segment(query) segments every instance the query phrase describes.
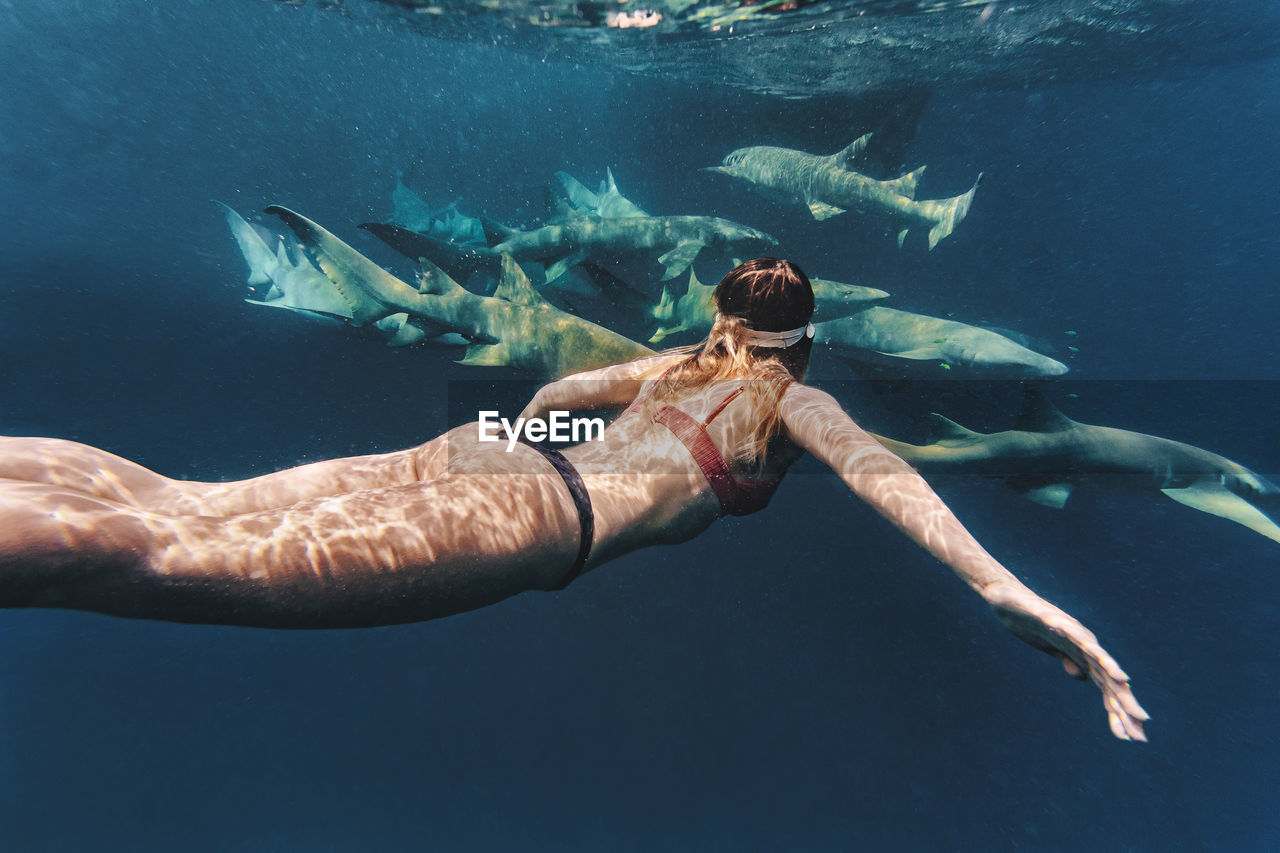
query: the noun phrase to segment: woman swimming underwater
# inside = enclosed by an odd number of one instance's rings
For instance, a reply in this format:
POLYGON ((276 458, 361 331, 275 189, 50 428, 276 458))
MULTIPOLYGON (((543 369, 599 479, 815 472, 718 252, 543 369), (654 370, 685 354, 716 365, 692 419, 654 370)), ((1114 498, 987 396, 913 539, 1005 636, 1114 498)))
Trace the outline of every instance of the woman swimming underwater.
POLYGON ((400 452, 319 462, 235 483, 174 481, 103 451, 69 441, 33 438, 0 438, 0 606, 74 608, 134 618, 288 628, 360 627, 426 620, 492 604, 524 590, 561 588, 580 574, 639 547, 686 541, 724 514, 748 514, 764 507, 789 466, 807 450, 832 468, 857 495, 949 567, 988 603, 1014 635, 1061 660, 1068 673, 1098 685, 1116 737, 1143 740, 1146 715, 1133 697, 1125 674, 1087 628, 1028 589, 983 549, 919 475, 854 423, 831 396, 802 384, 812 345, 813 292, 803 272, 790 262, 762 257, 736 267, 715 288, 719 316, 704 345, 568 377, 541 388, 522 414, 527 420, 557 411, 626 410, 599 438, 559 452, 535 444, 480 441, 476 424, 459 427, 421 446, 400 452))

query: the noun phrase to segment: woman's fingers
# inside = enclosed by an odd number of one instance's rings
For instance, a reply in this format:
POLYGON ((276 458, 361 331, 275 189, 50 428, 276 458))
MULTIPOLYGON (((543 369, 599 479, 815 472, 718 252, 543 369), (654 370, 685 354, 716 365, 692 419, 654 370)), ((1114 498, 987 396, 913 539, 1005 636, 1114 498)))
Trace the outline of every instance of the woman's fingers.
POLYGON ((1112 733, 1118 738, 1143 742, 1147 740, 1141 723, 1150 718, 1135 700, 1126 682, 1103 687, 1104 700, 1112 733))
POLYGON ((1131 693, 1127 674, 1100 644, 1094 634, 1073 618, 1025 588, 991 588, 988 599, 1005 625, 1024 641, 1059 658, 1066 673, 1076 679, 1091 679, 1102 693, 1111 731, 1118 738, 1125 740, 1147 741, 1142 724, 1150 718, 1131 693))

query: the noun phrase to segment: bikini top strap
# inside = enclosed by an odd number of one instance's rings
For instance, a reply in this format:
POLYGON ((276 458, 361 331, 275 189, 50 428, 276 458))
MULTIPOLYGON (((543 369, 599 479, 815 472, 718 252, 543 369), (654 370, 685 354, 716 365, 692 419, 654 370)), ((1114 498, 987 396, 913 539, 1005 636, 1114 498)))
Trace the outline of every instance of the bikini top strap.
POLYGON ((712 410, 704 420, 702 424, 704 428, 710 424, 723 410, 745 390, 746 385, 740 385, 729 394, 715 407, 712 410))

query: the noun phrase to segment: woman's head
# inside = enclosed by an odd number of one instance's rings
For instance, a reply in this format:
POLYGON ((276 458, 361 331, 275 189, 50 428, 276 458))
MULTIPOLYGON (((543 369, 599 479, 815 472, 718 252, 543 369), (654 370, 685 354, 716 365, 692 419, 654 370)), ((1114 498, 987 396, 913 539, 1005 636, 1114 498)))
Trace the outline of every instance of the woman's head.
POLYGON ((789 261, 771 258, 758 258, 736 266, 715 288, 714 297, 719 313, 705 343, 689 349, 688 357, 667 372, 664 380, 649 398, 649 406, 678 397, 688 388, 705 386, 708 382, 748 380, 750 400, 759 415, 750 438, 728 453, 733 458, 763 462, 770 439, 778 433, 781 424, 780 401, 791 382, 804 378, 813 341, 808 331, 815 300, 810 282, 800 268, 789 261), (769 334, 788 331, 791 335, 769 334))
MULTIPOLYGON (((740 264, 724 277, 714 291, 714 298, 721 318, 737 319, 751 332, 801 332, 798 340, 787 347, 782 340, 771 340, 768 353, 777 358, 794 377, 801 378, 807 368, 813 340, 806 330, 815 308, 813 291, 809 280, 803 271, 791 261, 768 257, 754 259, 740 264)), ((764 349, 762 344, 754 349, 764 349)))

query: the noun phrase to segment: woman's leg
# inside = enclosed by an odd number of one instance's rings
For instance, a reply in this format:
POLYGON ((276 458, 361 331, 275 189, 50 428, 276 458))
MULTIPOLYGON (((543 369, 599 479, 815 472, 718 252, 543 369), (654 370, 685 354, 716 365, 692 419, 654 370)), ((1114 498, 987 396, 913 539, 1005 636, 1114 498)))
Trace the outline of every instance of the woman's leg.
POLYGON ((278 627, 355 627, 430 619, 487 605, 524 590, 554 588, 575 557, 579 531, 576 510, 558 474, 536 452, 525 448, 523 453, 504 454, 479 473, 305 500, 290 506, 226 517, 162 515, 57 486, 0 480, 0 607, 72 607, 133 618, 278 627))
POLYGON ((206 483, 170 479, 123 458, 90 446, 61 439, 0 437, 0 479, 44 484, 165 515, 231 515, 283 506, 314 497, 435 479, 446 474, 448 457, 448 433, 418 447, 392 453, 321 461, 250 479, 224 483, 206 483))

